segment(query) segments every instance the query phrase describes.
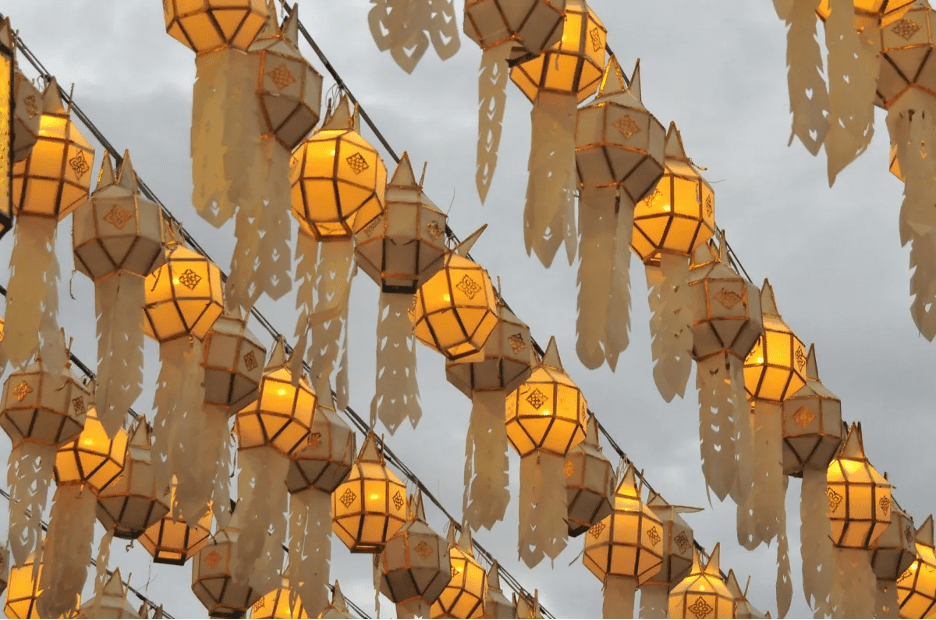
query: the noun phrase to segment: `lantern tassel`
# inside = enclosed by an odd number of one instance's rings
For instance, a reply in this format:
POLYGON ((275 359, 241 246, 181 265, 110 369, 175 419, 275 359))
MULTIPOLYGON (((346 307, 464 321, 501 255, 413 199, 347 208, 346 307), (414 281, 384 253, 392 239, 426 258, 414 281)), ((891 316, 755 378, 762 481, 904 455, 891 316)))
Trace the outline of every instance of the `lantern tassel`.
POLYGON ((109 527, 100 541, 95 563, 96 567, 96 572, 94 584, 94 602, 91 617, 100 617, 100 608, 104 595, 104 588, 109 577, 108 570, 110 555, 110 548, 114 535, 114 529, 109 527))
MULTIPOLYGON (((539 91, 531 112, 532 125, 532 141, 528 168, 529 174, 526 203, 524 214, 524 237, 527 253, 535 252, 544 266, 550 266, 559 246, 565 240, 568 254, 570 247, 567 231, 570 225, 574 227, 574 222, 567 221, 567 215, 574 212, 573 197, 575 178, 575 141, 574 137, 577 101, 575 95, 539 91)), ((574 248, 569 259, 570 265, 574 257, 574 248)))
POLYGON ((828 516, 828 505, 826 471, 804 467, 801 494, 801 527, 800 531, 801 545, 803 590, 807 602, 816 613, 816 617, 827 617, 831 615, 829 599, 832 584, 833 560, 833 545, 830 537, 831 525, 828 516))
POLYGON ((483 50, 479 71, 479 95, 478 134, 476 164, 476 185, 482 205, 484 204, 493 179, 497 164, 497 158, 506 103, 506 88, 509 71, 507 61, 511 51, 511 46, 508 42, 483 50))
POLYGON ((42 514, 47 502, 49 489, 52 481, 57 449, 54 445, 45 445, 32 442, 24 442, 12 449, 8 461, 8 476, 7 485, 10 490, 8 538, 15 566, 22 566, 27 562, 29 555, 40 550, 42 537, 41 524, 42 514))
POLYGON ((794 137, 798 138, 812 155, 816 156, 824 143, 829 126, 826 118, 829 108, 829 97, 826 83, 823 77, 823 63, 821 49, 817 40, 817 9, 821 0, 792 0, 783 17, 788 25, 787 43, 788 86, 793 129, 788 143, 792 144, 794 137))
POLYGON ((603 618, 633 618, 637 584, 636 578, 610 574, 605 576, 603 602, 603 618))
MULTIPOLYGON (((789 549, 786 527, 786 514, 784 509, 779 518, 777 540, 777 561, 776 598, 779 618, 785 618, 789 610, 792 599, 792 582, 789 549)), ((789 479, 784 475, 783 480, 783 493, 785 497, 789 479)))
POLYGON ((900 607, 898 598, 896 581, 892 579, 885 579, 877 578, 877 585, 874 617, 879 619, 886 618, 891 618, 895 619, 900 617, 900 607))
POLYGON ((412 296, 382 292, 379 298, 379 311, 377 328, 376 377, 376 392, 371 404, 371 427, 373 428, 378 418, 392 434, 407 418, 415 429, 422 414, 419 402, 419 393, 416 375, 416 342, 408 312, 412 296))
POLYGON ((601 345, 607 342, 612 281, 614 276, 616 221, 614 188, 587 188, 582 190, 579 205, 579 253, 577 314, 576 329, 577 333, 576 352, 583 365, 590 369, 596 369, 606 361, 606 354, 601 345))
POLYGON ((82 484, 69 484, 57 488, 53 498, 48 530, 43 550, 39 587, 41 592, 37 602, 40 615, 47 618, 58 618, 77 606, 78 597, 83 589, 92 555, 96 504, 96 495, 89 489, 84 489, 82 484))
POLYGON ((291 231, 289 170, 291 157, 291 153, 272 136, 266 136, 261 140, 258 152, 266 167, 263 186, 265 195, 257 204, 259 213, 256 223, 260 237, 257 269, 251 275, 251 280, 256 288, 275 300, 280 298, 290 291, 292 286, 291 267, 292 260, 290 247, 291 231))
POLYGON ((631 295, 629 274, 631 255, 630 247, 633 229, 634 205, 625 193, 618 188, 617 194, 618 200, 616 230, 614 242, 614 261, 611 276, 611 290, 605 330, 606 338, 604 345, 606 359, 611 370, 615 370, 618 357, 627 347, 629 342, 631 295))
POLYGON ((331 495, 314 488, 309 488, 290 495, 290 528, 289 565, 291 570, 295 570, 295 574, 290 576, 290 580, 299 594, 304 608, 310 615, 316 617, 329 603, 327 586, 329 582, 331 549, 331 495), (298 526, 294 531, 293 522, 298 526))
MULTIPOLYGON (((347 343, 346 337, 348 314, 348 304, 352 279, 355 271, 353 260, 354 250, 352 243, 342 242, 319 243, 321 255, 317 268, 318 279, 315 284, 315 312, 310 318, 312 340, 307 353, 311 368, 312 377, 329 376, 337 369, 339 360, 344 354, 344 347, 347 343)), ((340 381, 336 381, 336 387, 340 387, 340 381)))
POLYGON ((11 275, 9 280, 7 298, 7 311, 2 346, 8 360, 14 368, 25 366, 35 355, 39 347, 38 334, 48 335, 44 330, 49 321, 55 323, 58 311, 58 294, 59 266, 54 252, 57 224, 55 218, 43 218, 26 215, 19 215, 14 230, 14 243, 10 260, 11 275))
POLYGON ((653 370, 654 379, 659 392, 668 403, 676 396, 684 399, 685 390, 691 370, 693 339, 691 331, 692 315, 692 302, 687 282, 689 267, 688 260, 682 256, 662 253, 659 268, 647 266, 647 281, 653 290, 648 297, 652 314, 650 322, 653 358, 656 363, 653 370))
POLYGON ((702 468, 707 487, 711 489, 719 499, 723 501, 735 483, 738 467, 736 460, 735 416, 739 412, 733 401, 738 397, 731 388, 728 366, 731 356, 715 356, 698 361, 696 374, 700 408, 700 446, 702 461, 702 468))
POLYGON ((521 458, 521 477, 519 507, 519 556, 529 568, 535 567, 547 554, 553 560, 564 550, 567 540, 568 527, 565 520, 567 513, 567 495, 564 484, 565 457, 537 450, 533 453, 521 458))
POLYGON ((668 617, 668 609, 669 587, 665 584, 645 584, 640 587, 640 608, 639 617, 647 619, 664 619, 668 617))
POLYGON ((735 481, 729 492, 733 500, 739 505, 746 501, 753 485, 753 477, 755 457, 753 438, 751 406, 748 401, 744 385, 743 368, 743 361, 729 354, 727 358, 729 380, 732 398, 736 462, 736 470, 735 481))
POLYGON ((228 308, 240 308, 249 311, 259 298, 262 291, 257 285, 253 276, 256 269, 256 260, 260 253, 260 235, 258 218, 247 209, 239 209, 235 219, 235 235, 237 240, 231 262, 230 274, 225 283, 224 300, 228 308))
POLYGON ((510 500, 508 442, 504 421, 506 417, 506 393, 499 390, 489 391, 473 391, 472 396, 472 408, 466 441, 466 455, 464 475, 463 513, 466 522, 474 531, 484 527, 491 530, 498 521, 503 520, 510 500))
POLYGON ((142 305, 144 298, 144 279, 133 274, 120 272, 95 284, 98 343, 97 374, 95 398, 99 418, 108 436, 111 440, 123 426, 129 409, 142 392, 144 356, 143 351, 144 342, 142 305))
POLYGON ((834 568, 830 600, 833 605, 833 618, 872 618, 875 610, 876 589, 876 579, 870 561, 870 552, 864 549, 835 548, 833 552, 834 568))
POLYGON ((783 483, 785 477, 782 470, 782 431, 781 408, 779 404, 761 401, 756 401, 754 411, 750 418, 753 425, 754 465, 754 483, 746 501, 738 507, 738 543, 750 550, 756 547, 762 542, 768 542, 780 533, 780 524, 785 521, 785 489, 783 483))

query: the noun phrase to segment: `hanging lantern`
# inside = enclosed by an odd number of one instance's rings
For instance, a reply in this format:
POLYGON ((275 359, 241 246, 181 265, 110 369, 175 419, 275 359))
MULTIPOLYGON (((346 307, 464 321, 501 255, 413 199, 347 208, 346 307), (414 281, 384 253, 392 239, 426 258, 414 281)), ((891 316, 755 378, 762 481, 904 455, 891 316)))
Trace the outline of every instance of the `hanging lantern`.
POLYGON ((42 113, 37 140, 28 157, 13 166, 12 194, 17 220, 10 263, 12 271, 8 285, 7 304, 7 328, 2 347, 13 368, 21 368, 35 355, 41 335, 43 342, 53 340, 57 325, 58 302, 57 291, 59 272, 58 262, 53 251, 58 222, 72 212, 88 195, 94 156, 94 150, 77 129, 70 117, 70 110, 62 107, 59 88, 54 78, 48 84, 42 98, 42 113))
POLYGON ((94 280, 97 311, 98 362, 95 397, 100 419, 109 435, 113 436, 123 424, 129 408, 142 392, 143 344, 144 340, 142 307, 145 299, 144 279, 165 262, 162 210, 160 206, 142 195, 127 151, 119 165, 119 174, 114 173, 109 154, 104 154, 95 192, 74 211, 72 235, 76 269, 94 280))
POLYGON ((504 595, 500 585, 499 574, 499 564, 495 559, 487 573, 486 588, 484 599, 484 617, 489 618, 512 618, 516 616, 517 612, 516 605, 504 595))
POLYGON ((320 614, 318 618, 336 620, 343 619, 345 620, 353 618, 348 608, 347 603, 340 590, 338 581, 336 581, 332 590, 332 599, 330 604, 320 614))
POLYGON ((260 597, 253 605, 250 611, 250 619, 282 619, 293 620, 311 617, 303 606, 301 596, 290 588, 290 581, 284 577, 280 587, 260 597))
POLYGON ((482 618, 484 614, 484 595, 486 591, 487 575, 473 555, 473 545, 470 528, 462 527, 460 537, 456 540, 456 526, 452 522, 449 529, 448 537, 450 560, 450 571, 451 579, 436 601, 432 604, 429 618, 454 618, 467 619, 482 618))
POLYGON ((518 593, 513 596, 516 611, 515 618, 532 619, 543 618, 540 609, 538 598, 538 590, 534 590, 534 596, 530 597, 527 593, 522 592, 518 593))
POLYGON ((483 51, 479 71, 479 104, 476 184, 482 204, 484 203, 495 171, 505 106, 507 77, 509 70, 508 61, 517 47, 534 57, 561 40, 566 0, 469 0, 465 4, 463 30, 483 51))
POLYGON ((529 378, 534 361, 532 343, 529 327, 515 316, 502 300, 498 298, 497 307, 498 314, 496 326, 478 353, 456 360, 446 360, 446 377, 450 383, 472 399, 472 409, 466 439, 466 487, 463 497, 463 516, 469 527, 476 530, 483 526, 489 529, 504 517, 510 499, 508 445, 505 424, 507 395, 529 378))
POLYGON ((692 567, 693 555, 695 547, 693 530, 679 514, 697 512, 703 509, 686 506, 670 505, 660 494, 651 493, 646 505, 662 523, 662 561, 659 572, 641 585, 641 617, 667 617, 669 591, 687 575, 692 567))
POLYGON ((57 448, 74 440, 80 434, 91 399, 91 391, 74 377, 68 364, 63 332, 58 333, 57 343, 50 343, 48 352, 26 368, 10 374, 4 384, 0 425, 11 439, 12 449, 9 459, 9 470, 10 491, 9 540, 14 563, 22 567, 28 555, 39 548, 41 519, 46 502, 55 464, 57 448))
POLYGON ((40 615, 37 608, 37 601, 40 594, 39 583, 42 574, 43 566, 41 562, 38 568, 34 566, 36 559, 34 554, 30 554, 23 564, 11 565, 9 570, 8 589, 4 609, 4 613, 7 618, 40 618, 45 616, 40 615))
POLYGON ((585 439, 567 453, 565 465, 565 480, 568 508, 567 524, 570 536, 576 537, 584 533, 611 514, 613 510, 614 494, 614 476, 613 467, 608 459, 603 455, 599 442, 599 432, 597 418, 592 413, 588 419, 585 439))
MULTIPOLYGON (((853 0, 855 15, 862 18, 868 18, 879 21, 882 27, 893 23, 903 17, 916 0, 853 0)), ((821 0, 816 12, 824 21, 831 15, 830 0, 821 0)))
POLYGON ((575 255, 574 193, 575 189, 575 137, 576 105, 597 92, 604 65, 606 29, 584 0, 566 0, 562 39, 539 56, 513 66, 510 78, 533 103, 532 120, 532 136, 526 206, 524 213, 524 239, 528 254, 533 250, 545 267, 550 265, 560 244, 564 241, 570 265, 575 255))
MULTIPOLYGON (((931 617, 936 609, 936 554, 934 550, 933 518, 931 514, 915 532, 913 538, 915 544, 916 558, 897 580, 897 593, 899 601, 900 617, 909 618, 924 618, 931 617)), ((13 582, 11 574, 11 587, 13 582)))
POLYGON ((416 337, 429 347, 440 352, 449 360, 458 360, 476 354, 480 351, 497 324, 497 309, 495 293, 489 276, 481 266, 464 256, 470 246, 481 232, 483 228, 445 256, 442 269, 430 278, 416 291, 411 319, 416 337))
MULTIPOLYGON (((208 510, 199 520, 190 525, 181 519, 174 521, 171 512, 145 530, 139 539, 143 546, 153 557, 153 562, 180 566, 197 553, 207 544, 212 522, 212 511, 208 510)), ((175 484, 171 485, 170 506, 174 505, 175 484)))
POLYGON ((568 514, 567 495, 563 482, 564 478, 565 457, 569 450, 584 439, 587 407, 584 396, 564 371, 554 338, 551 338, 543 359, 533 370, 530 378, 508 395, 506 421, 507 433, 510 443, 521 456, 521 477, 519 511, 519 556, 529 567, 536 566, 546 554, 553 559, 565 548, 567 528, 565 520, 568 514))
POLYGON ((753 447, 750 442, 749 408, 744 387, 743 362, 763 333, 760 291, 742 277, 728 263, 726 241, 722 232, 717 244, 712 240, 696 248, 688 278, 688 284, 692 313, 693 358, 698 362, 696 375, 700 407, 700 444, 706 485, 722 500, 730 493, 737 503, 743 502, 751 485, 749 467, 753 459, 753 447))
POLYGON ((729 572, 725 582, 728 589, 734 597, 735 602, 736 618, 748 618, 763 619, 769 616, 755 608, 747 598, 747 593, 750 577, 743 592, 732 569, 729 572))
POLYGON ((237 580, 233 573, 233 563, 239 536, 239 530, 234 527, 227 527, 216 532, 211 539, 196 555, 192 565, 192 590, 201 603, 205 606, 211 617, 232 618, 241 618, 262 596, 258 591, 253 589, 244 581, 237 580))
POLYGON ((892 509, 891 522, 873 545, 871 556, 871 565, 877 579, 875 617, 896 617, 900 610, 898 590, 896 581, 906 572, 917 558, 915 539, 915 530, 911 517, 897 507, 895 500, 892 509))
POLYGON ((455 11, 452 0, 445 0, 441 2, 430 0, 419 0, 402 4, 396 3, 391 0, 376 0, 367 17, 373 39, 380 51, 390 50, 393 59, 406 73, 412 73, 431 42, 440 59, 444 61, 456 53, 460 47, 455 11))
MULTIPOLYGON (((11 99, 6 104, 12 108, 12 117, 6 117, 11 123, 7 133, 13 138, 8 154, 11 163, 25 159, 29 154, 38 137, 41 115, 42 94, 20 70, 15 55, 17 40, 8 16, 0 22, 0 44, 9 51, 0 54, 12 64, 11 89, 3 88, 11 99)), ((1 60, 4 84, 8 70, 1 60)), ((6 211, 8 219, 12 217, 12 211, 6 211)))
POLYGON ((737 618, 734 597, 727 587, 719 569, 720 546, 716 544, 705 567, 701 566, 698 550, 694 550, 692 567, 688 576, 674 586, 669 597, 669 618, 703 618, 707 617, 727 619, 737 618))
POLYGON ((604 583, 603 615, 607 618, 633 618, 636 588, 658 573, 662 565, 664 528, 662 522, 641 500, 641 490, 637 487, 635 466, 629 463, 614 494, 614 511, 590 529, 585 541, 583 564, 604 583))
POLYGON ((421 490, 410 501, 411 514, 409 520, 386 543, 380 556, 380 592, 397 605, 398 615, 425 618, 429 616, 430 608, 453 578, 450 553, 446 541, 430 528, 426 521, 421 490))
POLYGON ((75 618, 118 618, 131 619, 146 618, 145 614, 141 616, 127 601, 130 590, 129 585, 124 586, 119 568, 116 568, 103 585, 99 592, 95 592, 95 596, 79 605, 75 618))
POLYGON ((13 134, 13 115, 12 110, 15 102, 14 85, 15 76, 14 71, 14 53, 9 41, 9 21, 7 17, 0 25, 0 136, 4 136, 3 141, 0 145, 0 238, 12 227, 13 208, 11 188, 14 141, 13 134))
POLYGON ((406 522, 406 489, 402 482, 386 466, 382 451, 378 448, 376 435, 371 431, 366 438, 357 459, 346 481, 337 487, 332 494, 332 529, 352 553, 379 553, 386 543, 406 522))
POLYGON ((405 151, 387 187, 384 213, 355 235, 355 262, 381 287, 378 320, 377 377, 376 393, 371 405, 371 427, 380 419, 392 434, 407 416, 414 428, 421 415, 416 377, 416 349, 412 326, 407 313, 416 289, 442 268, 446 242, 447 216, 432 203, 423 191, 423 178, 416 182, 408 155, 405 151))
POLYGON ((630 242, 632 238, 634 206, 654 189, 663 172, 665 130, 657 119, 642 104, 639 60, 628 83, 616 59, 612 54, 605 68, 598 94, 593 103, 579 110, 576 125, 576 159, 581 188, 579 206, 579 286, 576 352, 585 367, 596 368, 606 361, 613 371, 619 355, 628 345, 630 300, 629 293, 630 242))

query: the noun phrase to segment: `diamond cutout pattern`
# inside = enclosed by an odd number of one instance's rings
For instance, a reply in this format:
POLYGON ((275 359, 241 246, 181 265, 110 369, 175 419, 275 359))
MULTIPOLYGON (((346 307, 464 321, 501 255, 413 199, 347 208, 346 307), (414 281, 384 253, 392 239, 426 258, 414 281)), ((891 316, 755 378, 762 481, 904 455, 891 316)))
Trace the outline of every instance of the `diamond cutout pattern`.
POLYGON ((86 408, 83 400, 81 397, 77 397, 72 400, 73 407, 76 416, 80 416, 86 414, 86 408))
POLYGON ((908 19, 900 19, 891 29, 891 31, 898 36, 908 41, 920 30, 920 26, 908 19))
POLYGON ((90 167, 82 151, 79 151, 75 157, 69 159, 69 164, 76 176, 80 179, 82 176, 90 171, 90 167))
POLYGON ((682 553, 684 553, 688 550, 691 545, 691 543, 686 533, 682 532, 674 538, 674 541, 682 553))
POLYGON ((566 459, 564 469, 565 478, 569 478, 575 473, 575 469, 574 465, 571 460, 566 459))
POLYGON ((726 288, 723 288, 714 295, 715 302, 716 301, 728 310, 730 310, 743 300, 737 293, 726 288))
POLYGON ((907 543, 913 543, 915 536, 912 527, 908 525, 905 529, 904 534, 907 543))
POLYGON ((456 287, 466 295, 471 300, 473 300, 475 296, 482 288, 469 276, 466 273, 456 287))
POLYGON ((537 410, 538 410, 549 400, 547 396, 541 392, 537 387, 527 396, 526 400, 537 410))
POLYGON ((186 269, 179 278, 179 283, 192 290, 193 290, 203 278, 190 269, 186 269))
POLYGON ((601 534, 606 527, 605 522, 598 522, 589 529, 589 533, 593 538, 597 539, 601 534))
POLYGON ((27 113, 30 119, 34 118, 39 113, 39 109, 37 103, 35 95, 28 95, 24 100, 26 107, 27 113))
POLYGON ((316 449, 320 447, 321 443, 321 433, 317 432, 315 433, 311 433, 308 440, 308 444, 311 448, 316 449))
POLYGON ((632 117, 628 114, 627 114, 618 119, 614 124, 615 128, 622 134, 625 139, 629 139, 633 136, 641 131, 640 127, 636 123, 632 117))
POLYGON ((693 617, 700 619, 708 617, 714 610, 701 596, 687 609, 695 616, 693 617))
POLYGON ((33 391, 30 385, 24 381, 22 381, 13 389, 13 393, 16 398, 20 402, 25 399, 27 395, 33 391))
POLYGON ((360 152, 357 152, 346 158, 347 163, 356 174, 360 174, 370 166, 360 152))
POLYGON ((832 512, 836 512, 843 498, 841 495, 834 490, 828 486, 826 493, 829 501, 830 511, 832 512))
POLYGON ((527 346, 523 338, 521 333, 516 333, 508 336, 508 342, 512 349, 515 354, 519 353, 526 349, 527 346))
POLYGON ((127 223, 132 217, 132 212, 124 209, 118 204, 115 204, 109 212, 103 217, 104 221, 110 224, 119 230, 122 230, 127 223))
POLYGON ((714 204, 713 199, 711 195, 706 197, 705 206, 705 212, 708 217, 712 216, 714 212, 714 204))
POLYGON ((891 502, 890 498, 885 496, 879 500, 879 506, 883 514, 886 515, 888 514, 890 510, 891 502))
POLYGON ((806 355, 801 346, 796 348, 795 357, 796 365, 801 372, 804 366, 807 360, 806 355))
POLYGON ((420 557, 424 559, 428 558, 433 552, 431 547, 425 541, 421 541, 415 548, 415 550, 420 557))
POLYGON ((357 496, 349 487, 346 490, 339 499, 339 500, 346 508, 350 508, 350 506, 355 500, 357 496))
POLYGON ((601 50, 602 47, 600 30, 596 27, 589 32, 589 36, 593 47, 593 51, 597 52, 601 50))
POLYGON ((433 220, 428 224, 427 229, 429 233, 434 239, 438 239, 444 232, 444 231, 441 227, 437 221, 433 220))
POLYGON ((296 82, 295 78, 284 64, 281 64, 267 73, 271 78, 277 87, 278 90, 282 90, 292 84, 296 82))
POLYGON ((246 368, 250 371, 254 370, 258 366, 258 362, 255 355, 254 351, 250 351, 243 356, 246 368))
POLYGON ((205 556, 205 562, 210 568, 214 568, 221 560, 221 556, 216 550, 212 550, 210 553, 205 556))
POLYGON ((657 546, 662 540, 659 532, 656 526, 652 526, 647 532, 648 537, 650 540, 653 546, 657 546))
POLYGON ((799 408, 792 416, 793 420, 805 430, 816 417, 813 412, 804 406, 799 408))
POLYGON ((397 510, 401 509, 404 503, 404 500, 399 490, 392 496, 392 501, 397 510))

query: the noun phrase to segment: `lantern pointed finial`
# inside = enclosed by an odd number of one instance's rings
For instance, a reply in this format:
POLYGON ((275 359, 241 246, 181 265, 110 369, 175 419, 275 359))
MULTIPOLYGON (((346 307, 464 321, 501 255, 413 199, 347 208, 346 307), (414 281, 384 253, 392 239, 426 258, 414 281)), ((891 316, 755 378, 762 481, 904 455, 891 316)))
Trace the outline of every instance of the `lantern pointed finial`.
POLYGON ((809 348, 804 375, 805 373, 806 378, 815 381, 820 381, 819 377, 815 351, 815 346, 813 342, 809 348))
POLYGON ((396 186, 406 188, 411 188, 417 186, 417 184, 408 153, 404 151, 387 187, 396 186))
POLYGON ((554 336, 552 336, 545 352, 542 358, 541 364, 552 367, 556 369, 564 372, 564 371, 556 342, 554 336))
POLYGON ((668 158, 687 161, 688 159, 683 143, 680 132, 676 125, 672 120, 666 133, 665 146, 665 157, 668 158))
POLYGON ((423 523, 427 523, 425 514, 424 503, 421 489, 417 489, 417 493, 412 496, 410 503, 410 508, 412 515, 412 519, 419 521, 423 523))
POLYGON ((608 97, 627 92, 627 87, 623 73, 615 55, 611 54, 606 65, 599 87, 598 98, 608 97))
POLYGON ((688 574, 702 574, 701 559, 699 549, 693 545, 693 553, 692 566, 688 574))
POLYGON ((853 423, 850 428, 846 439, 843 443, 837 458, 843 458, 853 460, 868 460, 864 452, 862 435, 860 423, 853 423))
POLYGON ((586 430, 585 442, 600 449, 599 436, 600 433, 596 416, 592 413, 588 419, 586 430))
POLYGON ((121 161, 118 175, 117 184, 131 192, 135 192, 139 189, 137 177, 131 162, 129 150, 125 150, 123 157, 121 161))
POLYGON ((780 316, 776 303, 774 293, 768 279, 765 279, 761 291, 761 299, 762 313, 765 315, 772 315, 778 317, 780 316))
POLYGON ((495 559, 492 563, 487 575, 487 583, 489 588, 494 590, 501 591, 499 576, 499 562, 495 559))
POLYGON ((114 570, 103 586, 103 594, 105 595, 125 597, 129 589, 129 585, 125 590, 119 568, 118 566, 114 570))
POLYGON ((0 23, 0 43, 1 43, 11 50, 15 50, 15 37, 13 36, 12 29, 9 17, 7 15, 0 23))
POLYGON ((353 106, 353 112, 349 96, 345 94, 340 99, 338 103, 322 125, 321 130, 333 130, 340 131, 349 129, 358 132, 360 128, 359 117, 359 108, 357 102, 353 106))
POLYGON ((463 525, 458 540, 457 546, 467 555, 473 558, 473 538, 471 532, 471 528, 466 525, 463 525))
POLYGON ((295 2, 285 19, 282 28, 282 33, 285 38, 295 45, 298 45, 299 24, 298 13, 298 3, 295 2))
POLYGON ((455 247, 453 250, 456 254, 463 257, 467 257, 468 254, 473 246, 487 228, 487 224, 483 224, 480 228, 470 235, 455 247))
POLYGON ((672 509, 674 513, 678 514, 699 512, 703 510, 702 508, 692 506, 674 505, 668 503, 659 493, 651 492, 650 496, 646 504, 648 506, 652 509, 663 509, 667 508, 672 509))
POLYGON ((110 155, 110 154, 105 151, 101 164, 96 187, 95 192, 116 182, 116 177, 110 155))
POLYGON ((703 570, 704 573, 715 576, 720 578, 721 574, 719 565, 720 561, 720 543, 717 543, 710 554, 709 559, 703 570))
POLYGON ((280 35, 280 29, 277 17, 276 8, 274 0, 267 0, 267 16, 261 29, 255 38, 255 41, 263 40, 273 38, 280 35))
POLYGON ((145 415, 141 415, 136 421, 131 429, 128 444, 129 446, 147 449, 151 448, 150 436, 151 430, 145 415))
POLYGON ((371 430, 367 435, 357 460, 359 461, 377 462, 384 466, 384 460, 382 452, 378 446, 376 434, 371 430))
POLYGON ((279 368, 286 364, 285 340, 282 336, 278 336, 272 349, 269 358, 269 360, 265 368, 265 373, 279 368))
POLYGON ((744 594, 741 589, 733 569, 729 569, 728 575, 725 581, 726 585, 734 598, 743 598, 744 594))
POLYGON ((43 114, 66 114, 66 110, 62 105, 62 93, 55 77, 51 77, 43 94, 43 114))
POLYGON ((638 491, 636 477, 636 469, 633 463, 629 463, 621 480, 616 491, 616 496, 634 499, 640 499, 640 492, 638 491))
POLYGON ((337 579, 334 584, 332 595, 331 606, 339 610, 347 612, 348 610, 346 601, 340 589, 337 579))
POLYGON ((636 62, 634 70, 630 79, 630 83, 626 90, 637 100, 642 103, 641 83, 640 64, 640 59, 638 58, 636 62))
POLYGON ((916 531, 915 541, 920 544, 929 547, 934 547, 934 523, 932 514, 927 517, 927 518, 916 531))

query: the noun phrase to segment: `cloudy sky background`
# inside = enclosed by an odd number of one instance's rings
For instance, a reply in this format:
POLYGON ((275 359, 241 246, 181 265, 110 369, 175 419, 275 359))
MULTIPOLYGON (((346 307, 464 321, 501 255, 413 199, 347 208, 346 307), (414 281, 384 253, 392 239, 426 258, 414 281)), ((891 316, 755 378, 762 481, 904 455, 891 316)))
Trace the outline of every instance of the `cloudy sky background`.
MULTIPOLYGON (((756 284, 769 276, 783 317, 805 343, 815 342, 822 381, 842 399, 844 418, 863 422, 866 448, 872 463, 896 485, 895 496, 920 524, 934 507, 932 491, 936 349, 918 334, 909 314, 908 249, 900 247, 897 226, 902 186, 887 170, 888 141, 883 112, 878 111, 877 134, 869 150, 840 175, 834 189, 827 186, 824 153, 813 159, 798 142, 787 148, 790 121, 786 82, 785 29, 768 0, 711 2, 595 0, 590 4, 609 30, 608 40, 628 74, 640 57, 645 105, 665 125, 676 120, 690 158, 705 168, 716 193, 716 219, 756 284)), ((742 582, 751 574, 750 597, 757 607, 774 611, 775 548, 746 551, 736 543, 734 503, 708 505, 700 468, 697 400, 691 377, 685 400, 664 403, 653 385, 644 276, 638 260, 632 260, 632 338, 616 369, 585 370, 575 358, 575 269, 559 260, 548 270, 524 253, 521 228, 530 137, 529 102, 511 84, 497 173, 485 207, 480 206, 474 186, 478 48, 464 36, 460 53, 443 64, 430 49, 411 76, 375 47, 367 28, 368 1, 299 0, 300 18, 397 152, 408 151, 417 169, 427 160, 426 192, 450 217, 450 225, 462 238, 485 222, 491 225, 472 253, 503 285, 504 296, 542 344, 555 334, 567 370, 617 441, 669 502, 707 508, 687 519, 706 549, 721 541, 723 569, 734 568, 742 582)), ((189 138, 194 54, 164 33, 159 1, 125 0, 120 2, 1 0, 0 11, 10 16, 25 42, 66 89, 74 82, 74 98, 118 150, 130 149, 137 172, 226 271, 233 248, 233 224, 217 232, 197 216, 191 206, 189 138)), ((419 345, 419 377, 424 416, 417 430, 404 427, 387 441, 452 513, 460 513, 464 440, 471 403, 445 382, 443 358, 419 345)), ((556 616, 601 616, 601 585, 577 559, 583 539, 574 539, 552 569, 546 561, 531 571, 516 560, 516 502, 512 502, 505 522, 476 536, 556 616)), ((135 585, 177 617, 205 616, 204 609, 190 591, 190 567, 153 566, 141 544, 127 550, 118 542, 110 558, 135 585)), ((377 288, 362 274, 355 281, 352 297, 351 406, 364 414, 373 395, 377 288)), ((59 228, 58 249, 63 271, 60 318, 79 356, 91 365, 96 352, 92 282, 80 275, 68 282, 72 266, 69 217, 59 228)), ((349 597, 372 612, 373 595, 369 557, 351 555, 333 538, 333 574, 349 597)), ((794 581, 793 617, 811 615, 802 598, 798 563, 799 481, 792 480, 787 494, 794 581)), ((295 321, 292 297, 276 303, 261 299, 260 308, 280 331, 291 335, 295 321)), ((149 414, 158 365, 155 343, 147 342, 147 390, 134 407, 149 414)), ((0 242, 0 264, 7 265, 12 235, 0 242)), ((440 532, 446 521, 429 508, 429 523, 440 532)), ((512 483, 516 491, 519 462, 512 453, 512 483)), ((300 49, 325 73, 304 42, 300 49)), ((392 613, 392 605, 383 600, 382 614, 392 613)), ((96 175, 103 148, 97 148, 96 175)))

